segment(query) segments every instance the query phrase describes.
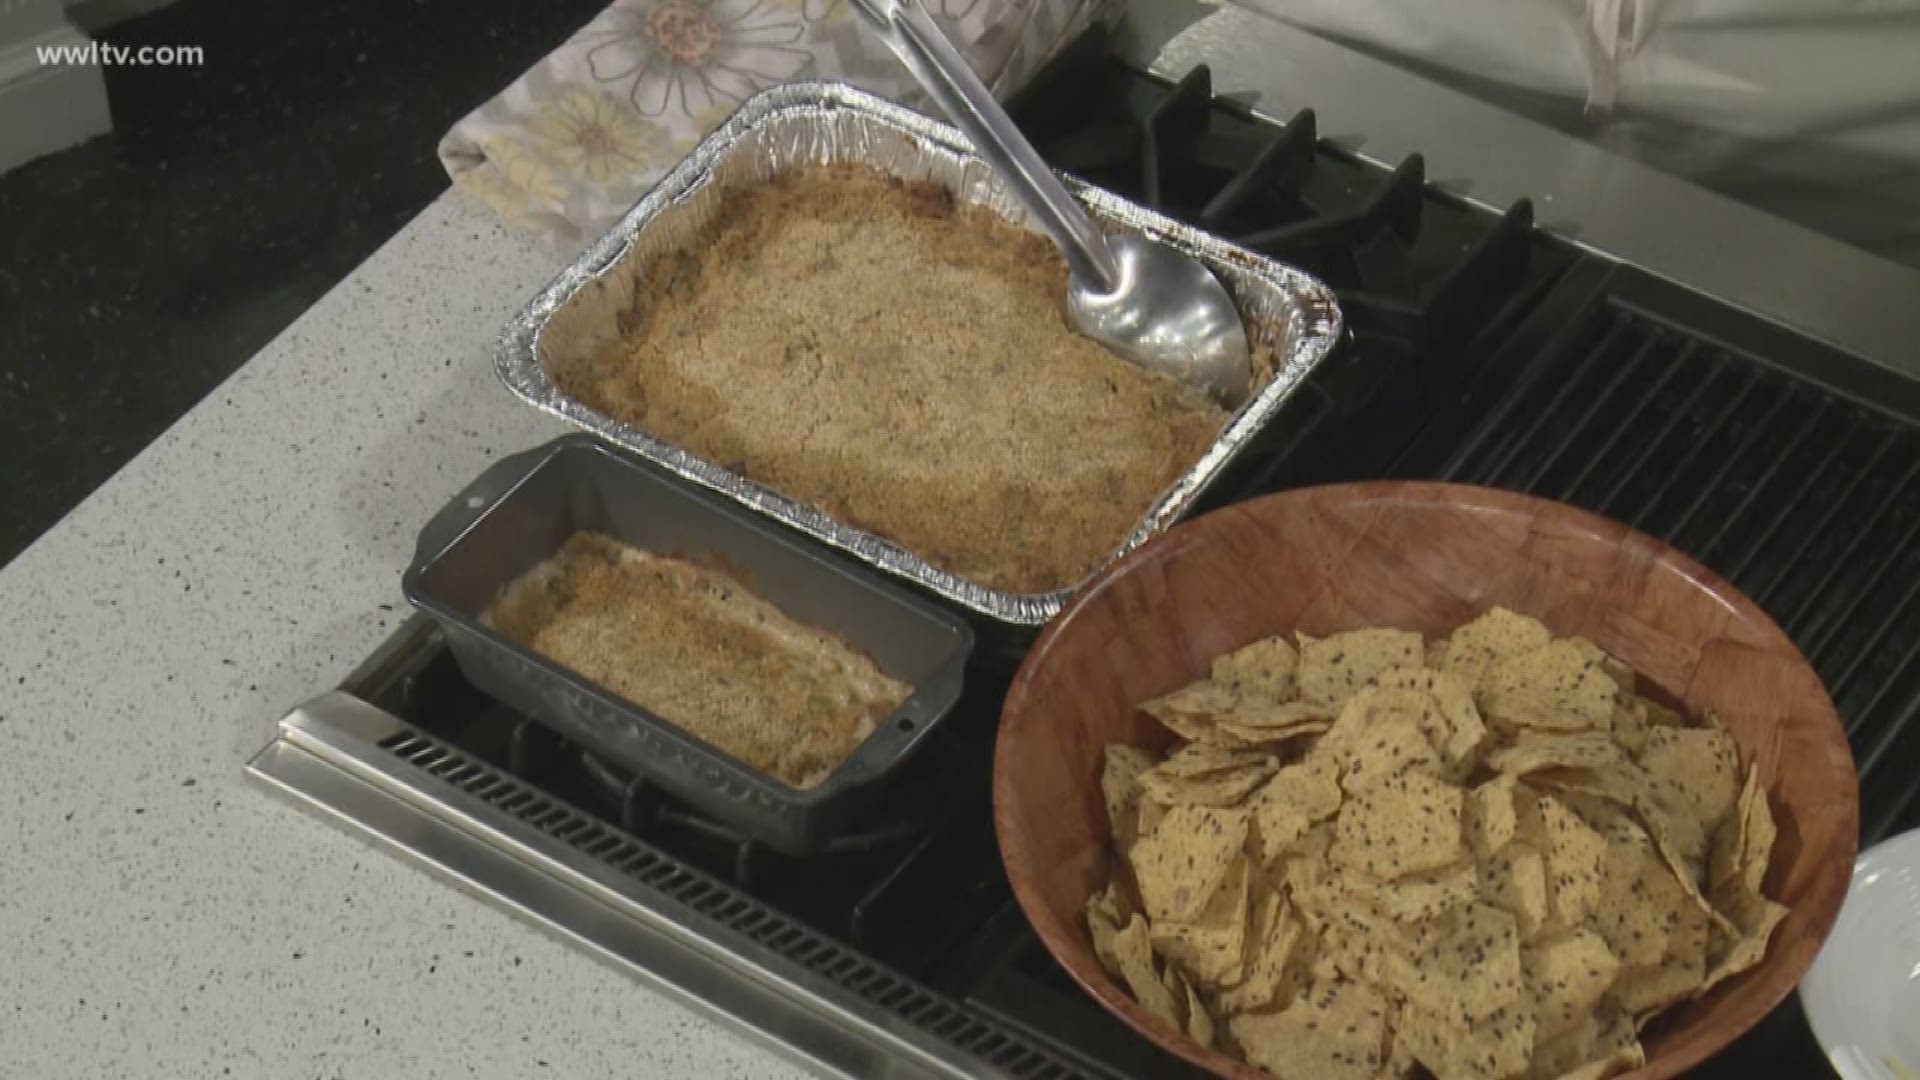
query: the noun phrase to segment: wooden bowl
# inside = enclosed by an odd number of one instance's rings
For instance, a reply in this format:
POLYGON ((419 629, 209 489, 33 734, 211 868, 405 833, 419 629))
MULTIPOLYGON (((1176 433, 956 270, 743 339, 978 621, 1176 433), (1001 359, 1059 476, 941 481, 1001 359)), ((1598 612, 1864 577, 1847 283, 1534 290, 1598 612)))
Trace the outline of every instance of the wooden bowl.
POLYGON ((1692 713, 1714 710, 1762 773, 1780 829, 1764 891, 1792 908, 1761 964, 1658 1020, 1643 1033, 1649 1064, 1629 1075, 1639 1080, 1676 1076, 1726 1046, 1781 1002, 1805 972, 1834 922, 1849 882, 1858 836, 1857 778, 1842 726, 1819 680, 1789 638, 1756 606, 1715 574, 1660 542, 1584 511, 1522 495, 1461 485, 1382 482, 1295 490, 1227 508, 1174 528, 1097 577, 1048 628, 1022 665, 1005 706, 996 752, 994 791, 996 830, 1012 886, 1032 925, 1054 956, 1089 993, 1161 1047, 1220 1076, 1258 1078, 1264 1073, 1198 1046, 1136 1005, 1097 962, 1083 916, 1085 901, 1108 876, 1109 830, 1098 782, 1104 745, 1114 741, 1164 747, 1172 737, 1133 705, 1204 676, 1213 657, 1268 635, 1391 626, 1440 635, 1496 604, 1539 618, 1559 635, 1582 635, 1609 651, 1692 713))

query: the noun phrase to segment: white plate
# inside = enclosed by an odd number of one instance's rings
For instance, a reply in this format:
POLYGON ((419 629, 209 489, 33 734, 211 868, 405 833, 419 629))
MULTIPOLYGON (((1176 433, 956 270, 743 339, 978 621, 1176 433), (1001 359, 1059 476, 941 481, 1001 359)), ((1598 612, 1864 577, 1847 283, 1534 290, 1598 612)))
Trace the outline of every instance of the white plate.
POLYGON ((1799 987, 1812 1031, 1844 1080, 1920 1080, 1920 829, 1881 842, 1857 858, 1849 892, 1832 933, 1799 987))

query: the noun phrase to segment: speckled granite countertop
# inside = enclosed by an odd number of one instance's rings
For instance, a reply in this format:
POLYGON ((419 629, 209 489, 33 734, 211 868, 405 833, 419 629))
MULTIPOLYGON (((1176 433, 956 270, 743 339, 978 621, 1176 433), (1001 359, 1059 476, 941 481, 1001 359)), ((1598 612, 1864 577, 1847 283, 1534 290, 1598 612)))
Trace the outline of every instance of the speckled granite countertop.
POLYGON ((0 1077, 175 1078, 790 1077, 792 1067, 605 967, 435 880, 297 812, 243 781, 242 765, 290 706, 334 684, 404 616, 398 581, 420 522, 497 454, 537 443, 558 431, 494 383, 486 352, 497 329, 555 269, 551 259, 452 193, 432 206, 0 575, 0 1077))

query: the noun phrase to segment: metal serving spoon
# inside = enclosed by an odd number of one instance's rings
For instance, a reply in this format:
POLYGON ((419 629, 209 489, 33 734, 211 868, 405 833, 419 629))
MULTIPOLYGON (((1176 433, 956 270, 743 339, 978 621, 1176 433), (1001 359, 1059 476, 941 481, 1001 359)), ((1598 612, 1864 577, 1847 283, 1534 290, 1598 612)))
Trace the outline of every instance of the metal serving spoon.
POLYGON ((1067 310, 1077 330, 1127 360, 1203 390, 1228 408, 1239 406, 1251 392, 1252 370, 1248 339, 1236 306, 1221 282, 1201 262, 1145 237, 1130 234, 1104 235, 1025 138, 917 0, 849 0, 879 36, 971 140, 978 154, 998 171, 1062 251, 1071 273, 1067 310))

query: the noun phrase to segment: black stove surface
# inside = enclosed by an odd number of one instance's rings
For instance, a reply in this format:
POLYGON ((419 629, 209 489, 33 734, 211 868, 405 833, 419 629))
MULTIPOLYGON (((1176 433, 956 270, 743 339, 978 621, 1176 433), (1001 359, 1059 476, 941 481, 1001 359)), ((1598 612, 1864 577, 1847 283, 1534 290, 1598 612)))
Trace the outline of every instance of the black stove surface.
MULTIPOLYGON (((1213 496, 1215 504, 1309 483, 1388 476, 1447 478, 1525 490, 1595 509, 1674 543, 1726 575, 1777 617, 1823 674, 1845 719, 1862 775, 1863 844, 1919 824, 1920 677, 1920 425, 1898 403, 1920 401, 1920 387, 1888 387, 1884 371, 1533 231, 1527 203, 1490 213, 1427 186, 1418 157, 1381 170, 1318 141, 1311 112, 1276 127, 1212 100, 1203 70, 1174 87, 1126 69, 1091 37, 1064 56, 1016 104, 1016 116, 1054 164, 1307 269, 1341 293, 1351 337, 1213 496)), ((795 861, 709 821, 482 696, 441 651, 419 662, 374 701, 434 739, 501 768, 648 846, 659 890, 693 890, 713 908, 716 933, 752 934, 925 1030, 1020 1076, 1193 1076, 1103 1011, 1052 963, 1010 898, 988 813, 992 739, 1008 671, 989 657, 897 796, 818 857, 795 861), (807 929, 763 932, 770 912, 807 929)), ((1831 1076, 1795 1000, 1697 1074, 1831 1076)))

